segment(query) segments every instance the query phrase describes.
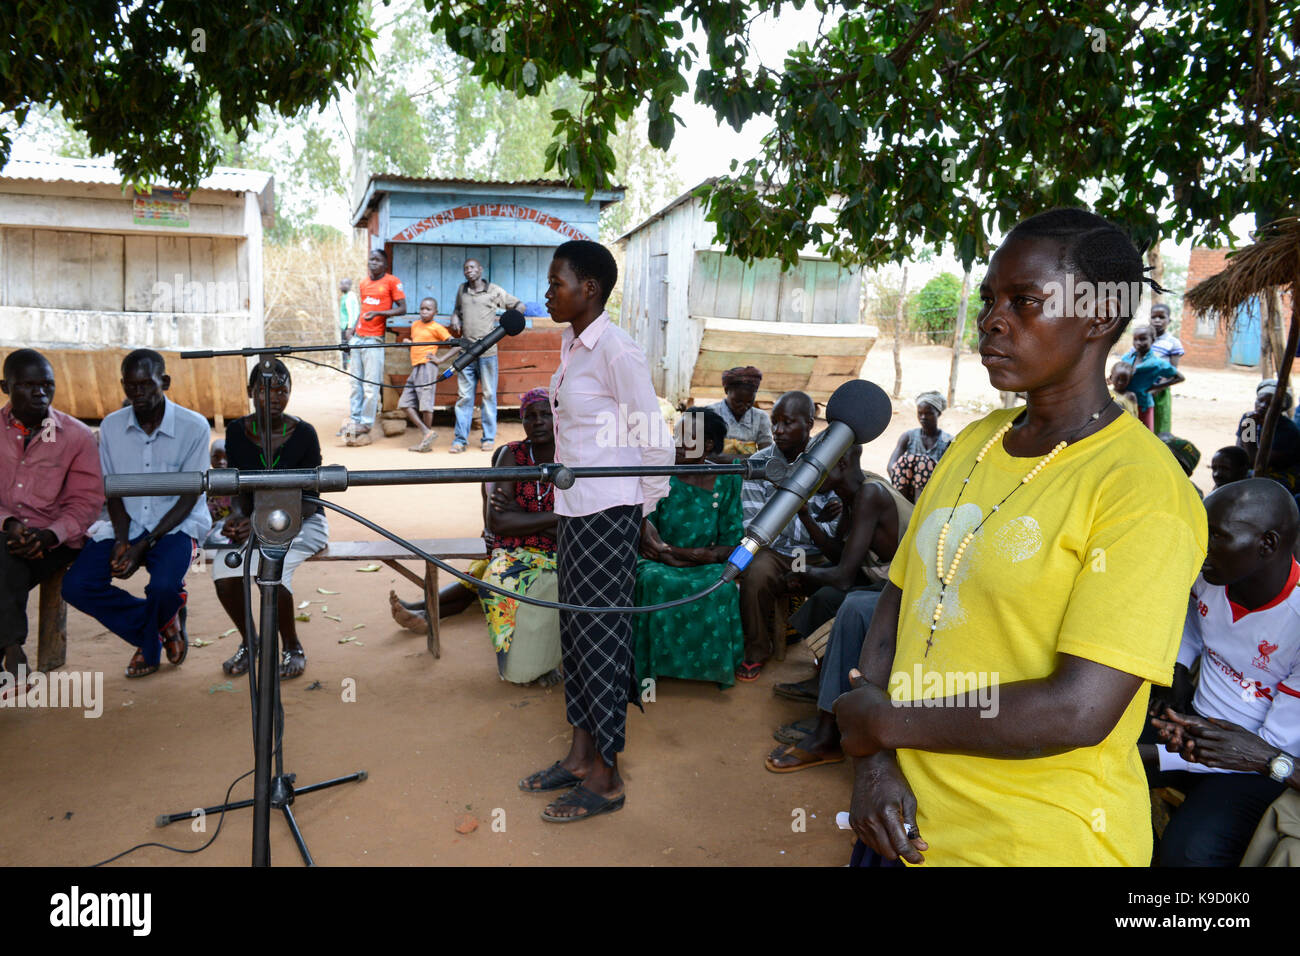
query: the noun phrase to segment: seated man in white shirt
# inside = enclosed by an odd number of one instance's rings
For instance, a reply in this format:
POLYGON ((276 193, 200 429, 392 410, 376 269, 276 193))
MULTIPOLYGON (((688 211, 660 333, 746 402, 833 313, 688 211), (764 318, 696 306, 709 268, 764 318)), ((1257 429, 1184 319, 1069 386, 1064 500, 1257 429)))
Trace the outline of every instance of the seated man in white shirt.
POLYGON ((1300 523, 1296 502, 1282 485, 1267 479, 1248 479, 1223 486, 1205 499, 1209 531, 1207 558, 1192 591, 1171 691, 1153 701, 1151 727, 1138 742, 1153 787, 1173 786, 1186 793, 1186 801, 1174 812, 1157 848, 1157 861, 1164 866, 1237 866, 1266 807, 1282 793, 1300 747, 1300 566, 1292 555, 1300 523), (1249 761, 1188 762, 1183 753, 1196 751, 1184 745, 1193 727, 1239 727, 1254 736, 1257 754, 1249 761), (1189 702, 1189 667, 1200 658, 1200 682, 1189 702))
MULTIPOLYGON (((183 583, 198 546, 210 530, 211 520, 204 496, 108 498, 107 515, 88 530, 91 538, 63 579, 63 596, 69 604, 89 615, 136 648, 125 673, 130 679, 157 672, 163 650, 173 665, 183 662, 189 647, 180 614, 187 598, 183 583), (113 578, 128 579, 143 565, 150 577, 142 599, 111 583, 113 578)), ((106 416, 100 426, 99 455, 103 474, 140 473, 159 474, 208 470, 210 430, 205 418, 168 400, 164 394, 170 383, 161 354, 138 348, 123 359, 121 385, 130 404, 106 416)))

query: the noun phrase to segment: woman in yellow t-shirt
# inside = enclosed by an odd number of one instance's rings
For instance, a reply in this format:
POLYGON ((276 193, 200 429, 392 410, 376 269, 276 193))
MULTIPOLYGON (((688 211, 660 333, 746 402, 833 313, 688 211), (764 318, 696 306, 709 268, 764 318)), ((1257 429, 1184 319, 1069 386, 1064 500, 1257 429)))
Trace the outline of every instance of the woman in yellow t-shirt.
POLYGON ((1149 799, 1136 742, 1144 722, 1150 683, 1169 684, 1191 587, 1206 553, 1206 517, 1191 485, 1158 439, 1113 402, 1106 381, 1106 356, 1131 319, 1144 278, 1141 256, 1123 231, 1087 210, 1057 209, 1020 222, 994 255, 980 289, 979 352, 995 389, 1028 394, 1025 407, 997 411, 960 432, 920 497, 867 634, 854 685, 835 705, 845 751, 856 758, 851 824, 864 843, 888 859, 956 865, 1148 865, 1152 849, 1149 799), (1131 587, 1142 580, 1142 599, 1133 601, 1131 587))

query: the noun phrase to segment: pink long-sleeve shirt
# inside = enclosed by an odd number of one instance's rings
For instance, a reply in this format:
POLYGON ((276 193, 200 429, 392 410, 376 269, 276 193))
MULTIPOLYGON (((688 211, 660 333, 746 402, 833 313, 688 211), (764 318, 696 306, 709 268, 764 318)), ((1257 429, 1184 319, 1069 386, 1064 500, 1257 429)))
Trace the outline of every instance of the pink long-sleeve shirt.
MULTIPOLYGON (((555 420, 556 460, 568 466, 606 466, 671 465, 675 458, 672 434, 663 418, 643 350, 626 332, 614 325, 605 311, 580 335, 575 336, 571 326, 563 330, 560 365, 551 381, 550 399, 555 420)), ((639 477, 579 478, 570 489, 555 489, 555 513, 572 517, 589 515, 619 505, 640 505, 645 516, 669 493, 669 476, 639 477)))
POLYGON ((25 445, 23 428, 14 415, 10 403, 0 408, 0 526, 12 516, 34 530, 47 529, 53 532, 59 543, 74 547, 83 546, 87 529, 99 517, 105 501, 99 455, 94 433, 83 422, 51 408, 45 424, 25 445))

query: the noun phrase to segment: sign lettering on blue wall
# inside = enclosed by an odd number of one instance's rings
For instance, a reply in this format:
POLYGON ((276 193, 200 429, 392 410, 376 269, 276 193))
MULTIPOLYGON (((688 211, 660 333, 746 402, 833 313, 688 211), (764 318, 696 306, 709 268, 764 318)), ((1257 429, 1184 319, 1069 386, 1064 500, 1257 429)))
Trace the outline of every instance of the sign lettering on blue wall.
POLYGON ((405 228, 393 236, 393 241, 411 241, 431 230, 462 220, 490 218, 500 218, 536 224, 552 230, 569 239, 589 240, 593 237, 556 216, 531 207, 509 203, 485 203, 462 205, 430 215, 405 228))

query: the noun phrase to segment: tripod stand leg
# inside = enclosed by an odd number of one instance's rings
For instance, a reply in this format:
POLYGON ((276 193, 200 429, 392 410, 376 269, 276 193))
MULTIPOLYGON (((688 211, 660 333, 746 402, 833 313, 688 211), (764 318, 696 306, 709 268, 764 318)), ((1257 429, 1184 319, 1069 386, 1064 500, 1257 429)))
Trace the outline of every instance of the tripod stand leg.
POLYGON ((280 807, 305 865, 311 867, 316 865, 309 851, 290 807, 286 806, 280 807))
POLYGON ((260 645, 258 660, 258 704, 255 753, 253 842, 253 866, 270 866, 269 825, 271 802, 271 763, 273 759, 275 706, 279 677, 277 594, 287 548, 262 548, 258 582, 261 592, 260 645))
POLYGON ((295 795, 299 796, 350 782, 367 780, 368 774, 365 770, 295 789, 295 795))

